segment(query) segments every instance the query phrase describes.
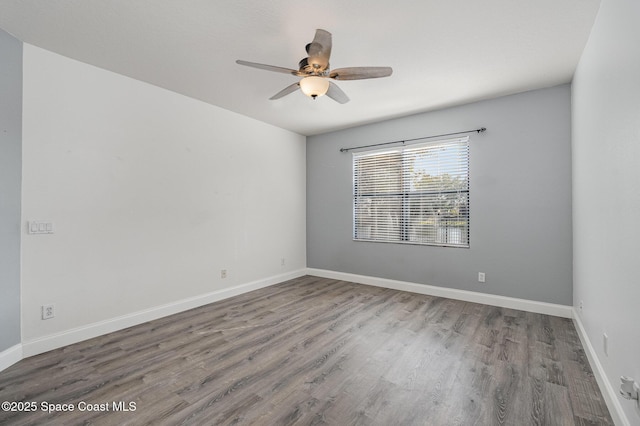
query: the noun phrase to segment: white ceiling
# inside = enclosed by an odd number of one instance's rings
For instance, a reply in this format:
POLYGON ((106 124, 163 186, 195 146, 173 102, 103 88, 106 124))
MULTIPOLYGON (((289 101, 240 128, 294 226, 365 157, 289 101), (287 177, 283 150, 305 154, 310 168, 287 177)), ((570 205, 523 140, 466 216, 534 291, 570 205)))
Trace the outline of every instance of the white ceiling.
POLYGON ((141 80, 304 135, 316 134, 389 118, 570 82, 598 10, 600 0, 323 0, 319 1, 269 0, 0 0, 0 27, 23 41, 93 65, 141 80), (306 55, 304 46, 313 39, 316 27, 333 33, 332 68, 359 66, 391 66, 394 71, 390 78, 336 82, 352 100, 343 106, 324 96, 314 101, 297 92, 275 101, 267 99, 297 79, 293 76, 240 66, 234 62, 239 59, 292 68, 306 55))

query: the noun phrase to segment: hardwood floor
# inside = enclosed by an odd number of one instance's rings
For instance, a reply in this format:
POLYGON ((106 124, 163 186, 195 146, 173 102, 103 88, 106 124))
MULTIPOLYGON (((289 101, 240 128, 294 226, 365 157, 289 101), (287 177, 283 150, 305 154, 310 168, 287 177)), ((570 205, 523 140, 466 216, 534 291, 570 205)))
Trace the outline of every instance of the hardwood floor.
POLYGON ((25 359, 0 373, 0 401, 36 402, 36 412, 0 412, 0 424, 85 424, 108 425, 182 424, 197 425, 232 424, 279 425, 572 425, 613 424, 593 376, 571 320, 549 316, 307 276, 25 359), (74 412, 42 412, 44 404, 73 404, 74 412), (103 404, 88 407, 110 411, 86 411, 84 404, 103 404), (130 411, 114 410, 123 407, 136 409, 130 411))

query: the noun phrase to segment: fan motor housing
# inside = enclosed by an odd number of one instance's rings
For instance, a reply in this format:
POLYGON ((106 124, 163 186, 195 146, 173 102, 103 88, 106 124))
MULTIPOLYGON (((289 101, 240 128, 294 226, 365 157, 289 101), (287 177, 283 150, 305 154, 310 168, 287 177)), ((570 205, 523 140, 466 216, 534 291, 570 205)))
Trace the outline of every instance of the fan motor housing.
POLYGON ((321 69, 316 65, 308 63, 310 58, 306 57, 299 61, 299 71, 309 75, 313 75, 324 76, 328 75, 329 65, 325 69, 321 69))

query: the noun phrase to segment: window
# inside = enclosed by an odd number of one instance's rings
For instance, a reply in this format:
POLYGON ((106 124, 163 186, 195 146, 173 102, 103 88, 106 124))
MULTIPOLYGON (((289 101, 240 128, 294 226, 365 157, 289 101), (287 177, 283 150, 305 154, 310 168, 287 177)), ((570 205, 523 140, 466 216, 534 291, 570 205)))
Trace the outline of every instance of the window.
POLYGON ((354 240, 462 247, 469 247, 469 146, 468 137, 373 151, 353 153, 353 184, 354 240))

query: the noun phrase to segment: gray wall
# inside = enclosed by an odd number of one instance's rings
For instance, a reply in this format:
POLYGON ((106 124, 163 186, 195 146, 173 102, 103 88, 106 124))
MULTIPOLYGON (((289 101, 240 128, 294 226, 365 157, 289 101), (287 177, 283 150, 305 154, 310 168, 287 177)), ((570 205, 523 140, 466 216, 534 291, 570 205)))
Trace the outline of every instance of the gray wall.
POLYGON ((0 29, 0 230, 0 352, 20 343, 20 228, 21 188, 21 134, 22 94, 22 43, 0 29))
POLYGON ((534 91, 310 137, 307 141, 307 261, 308 267, 418 283, 567 305, 572 305, 571 140, 570 85, 534 91), (339 148, 378 143, 483 127, 487 127, 487 133, 470 135, 471 213, 470 249, 362 242, 352 241, 352 154, 338 152, 339 148), (477 272, 486 272, 486 284, 477 283, 477 272))

